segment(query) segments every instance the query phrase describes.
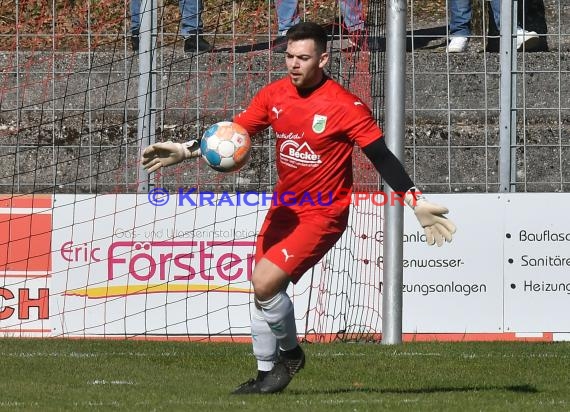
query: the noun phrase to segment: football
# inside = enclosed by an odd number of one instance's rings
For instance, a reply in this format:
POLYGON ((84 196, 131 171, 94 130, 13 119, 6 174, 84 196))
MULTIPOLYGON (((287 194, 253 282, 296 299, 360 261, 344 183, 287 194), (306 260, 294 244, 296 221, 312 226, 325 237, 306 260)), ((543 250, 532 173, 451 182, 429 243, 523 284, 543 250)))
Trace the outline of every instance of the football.
POLYGON ((249 159, 251 147, 251 141, 249 135, 245 129, 238 124, 227 121, 222 121, 212 125, 204 132, 200 144, 201 152, 203 158, 210 167, 217 171, 224 172, 233 172, 242 168, 249 159))

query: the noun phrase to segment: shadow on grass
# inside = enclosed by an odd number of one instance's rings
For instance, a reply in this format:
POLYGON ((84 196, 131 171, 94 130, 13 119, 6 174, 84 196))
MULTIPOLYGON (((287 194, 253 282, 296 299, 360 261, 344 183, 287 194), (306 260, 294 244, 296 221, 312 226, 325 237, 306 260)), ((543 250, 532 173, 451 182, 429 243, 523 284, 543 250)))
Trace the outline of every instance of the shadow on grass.
POLYGON ((501 391, 521 393, 536 393, 540 392, 534 386, 528 385, 512 385, 510 386, 474 386, 452 387, 437 387, 417 388, 403 389, 391 388, 359 387, 343 388, 319 390, 299 390, 291 389, 286 392, 294 395, 315 395, 330 394, 355 393, 408 394, 420 394, 456 392, 470 392, 493 391, 501 391))

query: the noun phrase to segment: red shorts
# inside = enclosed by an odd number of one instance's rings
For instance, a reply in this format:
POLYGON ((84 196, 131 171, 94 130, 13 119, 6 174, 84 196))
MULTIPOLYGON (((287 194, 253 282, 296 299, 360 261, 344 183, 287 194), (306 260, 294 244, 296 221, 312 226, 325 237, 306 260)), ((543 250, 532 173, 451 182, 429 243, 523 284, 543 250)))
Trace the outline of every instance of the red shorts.
POLYGON ((342 235, 346 227, 348 218, 348 210, 340 216, 329 216, 312 212, 299 212, 287 207, 278 207, 269 211, 257 239, 255 261, 259 262, 260 258, 266 258, 283 270, 290 276, 293 283, 297 282, 303 274, 321 260, 324 256, 334 245, 342 235))

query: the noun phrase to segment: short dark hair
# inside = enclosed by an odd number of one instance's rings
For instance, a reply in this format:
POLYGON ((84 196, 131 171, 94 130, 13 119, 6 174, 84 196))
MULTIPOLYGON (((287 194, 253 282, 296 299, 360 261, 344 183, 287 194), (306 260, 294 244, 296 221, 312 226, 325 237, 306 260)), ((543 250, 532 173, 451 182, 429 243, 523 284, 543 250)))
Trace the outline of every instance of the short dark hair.
POLYGON ((324 28, 320 25, 316 23, 307 21, 308 22, 301 22, 295 25, 288 30, 286 34, 288 41, 292 41, 310 39, 314 40, 317 50, 321 53, 326 51, 327 45, 327 33, 324 28))

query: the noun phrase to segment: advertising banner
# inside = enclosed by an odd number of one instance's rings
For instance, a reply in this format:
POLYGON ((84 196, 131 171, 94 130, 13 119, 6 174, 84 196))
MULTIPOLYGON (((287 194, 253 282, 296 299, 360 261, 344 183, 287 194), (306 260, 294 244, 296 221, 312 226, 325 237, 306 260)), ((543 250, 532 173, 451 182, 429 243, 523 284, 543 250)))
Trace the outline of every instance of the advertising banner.
POLYGON ((51 196, 42 195, 14 197, 10 195, 0 195, 0 332, 7 336, 50 336, 52 331, 50 315, 51 311, 49 303, 52 264, 51 247, 52 223, 51 219, 52 201, 51 196))
POLYGON ((503 332, 503 250, 504 200, 496 195, 482 194, 436 195, 429 194, 429 201, 444 205, 450 209, 449 217, 459 227, 453 241, 440 247, 426 245, 423 231, 410 208, 405 209, 404 252, 403 268, 404 272, 403 297, 403 329, 405 333, 494 333, 503 332))
POLYGON ((54 335, 171 335, 231 333, 247 333, 249 329, 250 280, 253 266, 255 236, 265 214, 254 207, 199 207, 175 201, 156 206, 149 203, 146 195, 65 196, 56 197, 58 206, 54 211, 53 243, 54 247, 53 289, 52 302, 58 305, 57 316, 62 317, 54 321, 54 335))
MULTIPOLYGON (((76 195, 0 197, 0 331, 7 336, 164 337, 249 337, 249 316, 253 299, 250 279, 254 266, 255 240, 271 201, 259 195, 242 195, 157 192, 153 195, 76 195)), ((570 230, 564 205, 570 204, 570 194, 429 194, 429 201, 446 205, 458 229, 453 242, 442 247, 426 246, 423 231, 410 208, 404 207, 403 312, 404 335, 460 339, 501 339, 505 337, 545 337, 567 339, 570 323, 564 315, 570 308, 570 230), (536 214, 544 204, 549 204, 548 213, 536 214)), ((331 335, 354 332, 381 333, 383 286, 383 207, 371 196, 353 194, 349 227, 336 246, 289 291, 295 305, 298 331, 331 335)))
POLYGON ((505 327, 506 331, 529 332, 551 331, 556 332, 570 332, 570 319, 567 315, 570 308, 570 222, 567 217, 570 203, 570 196, 566 194, 535 194, 514 194, 509 196, 505 204, 505 227, 501 234, 504 247, 503 265, 504 269, 505 313, 505 327))

